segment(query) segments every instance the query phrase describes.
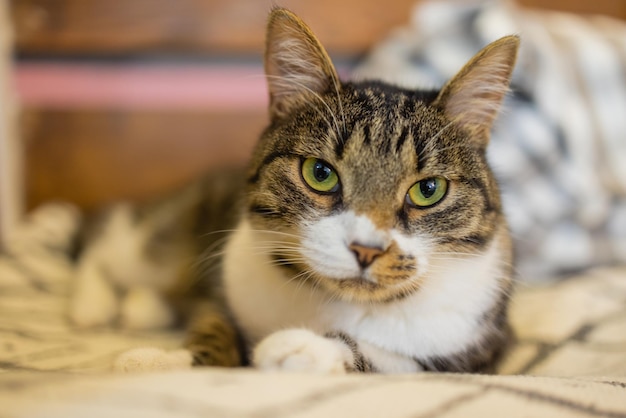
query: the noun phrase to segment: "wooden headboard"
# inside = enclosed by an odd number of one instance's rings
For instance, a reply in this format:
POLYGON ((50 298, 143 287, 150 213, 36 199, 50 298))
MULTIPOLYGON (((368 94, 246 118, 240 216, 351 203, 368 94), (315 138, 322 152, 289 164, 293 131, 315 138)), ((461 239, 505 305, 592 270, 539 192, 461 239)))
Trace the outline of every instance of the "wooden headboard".
MULTIPOLYGON (((21 130, 25 146, 26 206, 32 207, 50 199, 67 199, 86 209, 93 209, 109 201, 123 198, 146 199, 186 182, 209 168, 243 163, 266 120, 261 58, 265 17, 275 0, 12 0, 11 5, 18 57, 17 82, 23 102, 21 130)), ((376 0, 286 0, 279 2, 305 18, 340 65, 348 66, 391 29, 408 21, 416 0, 398 0, 383 2, 376 0)), ((626 2, 610 0, 523 0, 523 4, 571 11, 603 13, 626 19, 626 2)))

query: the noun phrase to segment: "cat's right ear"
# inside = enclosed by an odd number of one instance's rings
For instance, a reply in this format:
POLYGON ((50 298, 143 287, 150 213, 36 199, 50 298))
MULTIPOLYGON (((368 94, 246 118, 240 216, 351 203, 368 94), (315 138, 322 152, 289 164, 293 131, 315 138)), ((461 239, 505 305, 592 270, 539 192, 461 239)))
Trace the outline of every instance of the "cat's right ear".
POLYGON ((472 139, 481 146, 486 146, 489 139, 489 132, 505 95, 508 90, 520 42, 518 36, 507 36, 488 45, 477 54, 443 87, 435 101, 434 105, 442 110, 453 121, 473 134, 472 139))
POLYGON ((265 70, 267 78, 270 98, 270 112, 272 119, 283 117, 305 100, 316 100, 320 94, 324 93, 331 89, 340 89, 340 84, 336 71, 327 53, 319 41, 305 23, 293 13, 283 8, 274 8, 270 14, 267 27, 265 59, 265 70))

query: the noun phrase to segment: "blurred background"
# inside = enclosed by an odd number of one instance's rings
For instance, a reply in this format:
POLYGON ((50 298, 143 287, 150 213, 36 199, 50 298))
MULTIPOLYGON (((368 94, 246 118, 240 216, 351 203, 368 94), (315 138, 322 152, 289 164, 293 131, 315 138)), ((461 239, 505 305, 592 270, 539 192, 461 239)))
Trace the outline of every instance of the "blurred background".
MULTIPOLYGON (((67 200, 88 211, 118 199, 146 200, 182 185, 208 169, 243 163, 266 121, 266 95, 262 67, 265 18, 274 0, 2 0, 2 71, 3 83, 0 166, 3 192, 0 207, 5 220, 20 211, 20 198, 26 211, 49 200, 67 200), (13 119, 11 109, 19 109, 19 118, 13 119)), ((417 0, 285 0, 278 2, 303 17, 320 38, 345 77, 358 66, 376 44, 413 20, 417 0)), ((518 0, 517 6, 570 12, 578 16, 597 14, 626 20, 626 1, 619 0, 518 0)))

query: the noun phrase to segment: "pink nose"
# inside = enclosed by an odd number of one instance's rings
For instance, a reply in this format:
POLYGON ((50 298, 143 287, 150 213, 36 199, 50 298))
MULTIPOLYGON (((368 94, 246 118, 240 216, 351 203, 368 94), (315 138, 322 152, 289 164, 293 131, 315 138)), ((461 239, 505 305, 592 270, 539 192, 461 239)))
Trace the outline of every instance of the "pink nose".
POLYGON ((357 243, 353 243, 349 245, 349 249, 354 253, 361 268, 365 268, 372 264, 374 260, 385 252, 382 248, 365 246, 357 243))

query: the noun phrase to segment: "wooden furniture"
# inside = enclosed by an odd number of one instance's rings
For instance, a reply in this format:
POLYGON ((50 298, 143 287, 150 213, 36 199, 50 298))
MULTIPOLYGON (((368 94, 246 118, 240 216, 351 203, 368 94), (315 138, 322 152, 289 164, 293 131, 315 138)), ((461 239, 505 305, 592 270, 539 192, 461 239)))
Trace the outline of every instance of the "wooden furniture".
MULTIPOLYGON (((24 110, 21 122, 25 153, 27 206, 31 207, 50 199, 67 199, 86 209, 92 209, 112 200, 123 198, 146 199, 185 183, 206 169, 243 162, 266 121, 261 60, 265 15, 275 1, 269 0, 12 0, 11 4, 18 56, 18 84, 24 96, 24 110), (185 80, 189 71, 204 72, 200 78, 218 86, 203 97, 192 99, 193 91, 180 95, 175 84, 185 80), (229 95, 215 96, 219 86, 234 89, 251 79, 257 80, 245 90, 232 95, 241 98, 239 105, 228 105, 229 95), (140 68, 169 72, 169 77, 144 78, 134 82, 129 74, 140 68), (225 82, 212 71, 216 68, 227 74, 242 68, 253 75, 225 82), (145 86, 145 95, 128 93, 138 86, 145 86), (150 96, 156 91, 162 91, 166 84, 171 89, 159 96, 150 96), (62 90, 53 94, 49 89, 51 85, 62 90)), ((305 18, 328 48, 334 59, 347 66, 390 30, 408 21, 415 0, 395 0, 391 2, 372 0, 285 0, 280 2, 305 18)), ((521 4, 581 12, 595 12, 626 18, 626 2, 610 0, 522 0, 521 4)))

